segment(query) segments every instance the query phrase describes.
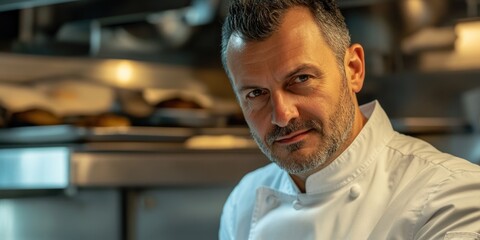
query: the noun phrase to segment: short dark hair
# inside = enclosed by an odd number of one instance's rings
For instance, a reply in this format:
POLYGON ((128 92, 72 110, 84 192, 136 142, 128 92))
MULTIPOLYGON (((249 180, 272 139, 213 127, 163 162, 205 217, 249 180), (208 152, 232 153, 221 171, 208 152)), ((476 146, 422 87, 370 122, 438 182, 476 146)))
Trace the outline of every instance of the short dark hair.
POLYGON ((308 8, 313 15, 327 43, 335 54, 340 69, 343 69, 343 63, 345 51, 350 45, 350 36, 346 25, 345 20, 338 7, 335 0, 231 0, 231 4, 222 29, 222 41, 221 52, 222 62, 227 73, 231 77, 226 62, 226 53, 230 37, 234 34, 238 34, 238 36, 247 41, 261 41, 269 37, 278 29, 285 11, 293 7, 299 6, 308 8))

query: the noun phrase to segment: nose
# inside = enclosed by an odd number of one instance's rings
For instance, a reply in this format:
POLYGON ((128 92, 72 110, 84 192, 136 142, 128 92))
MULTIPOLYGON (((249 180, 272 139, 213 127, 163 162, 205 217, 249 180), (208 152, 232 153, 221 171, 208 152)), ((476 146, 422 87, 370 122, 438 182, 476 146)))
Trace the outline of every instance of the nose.
POLYGON ((283 127, 287 126, 290 121, 295 118, 299 116, 298 110, 296 105, 294 99, 283 94, 272 94, 271 97, 272 111, 271 122, 279 127, 283 127))

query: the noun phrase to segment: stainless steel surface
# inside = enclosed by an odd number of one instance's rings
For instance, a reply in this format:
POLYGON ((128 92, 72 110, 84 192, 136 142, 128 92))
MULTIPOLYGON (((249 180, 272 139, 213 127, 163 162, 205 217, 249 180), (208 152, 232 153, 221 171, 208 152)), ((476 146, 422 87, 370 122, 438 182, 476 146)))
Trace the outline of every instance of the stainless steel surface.
POLYGON ((462 105, 464 109, 465 115, 465 117, 468 121, 472 127, 475 132, 480 133, 480 87, 476 87, 478 88, 471 89, 463 93, 461 97, 462 97, 462 105))
MULTIPOLYGON (((0 239, 10 240, 117 239, 141 240, 145 239, 215 239, 218 231, 220 214, 223 204, 234 185, 244 174, 267 163, 262 153, 256 149, 198 150, 187 149, 180 143, 138 142, 94 142, 74 145, 70 147, 41 148, 45 151, 52 150, 49 157, 59 149, 67 151, 67 158, 62 158, 70 161, 67 177, 70 181, 63 191, 45 191, 34 194, 12 195, 10 193, 31 188, 30 182, 20 189, 16 186, 9 186, 8 190, 0 189, 0 239)), ((46 159, 37 148, 26 147, 19 149, 2 149, 0 156, 12 162, 22 162, 20 153, 29 150, 33 158, 46 159)), ((46 168, 51 171, 57 167, 55 161, 31 165, 18 175, 37 174, 46 168)), ((4 176, 13 168, 0 164, 0 176, 4 176)), ((47 176, 51 173, 42 172, 47 176)))
POLYGON ((121 240, 121 204, 119 192, 111 189, 102 189, 100 190, 80 190, 73 196, 66 196, 62 195, 52 196, 40 196, 32 198, 24 198, 4 199, 0 198, 0 239, 5 240, 107 240, 121 240))
POLYGON ((141 141, 178 142, 183 141, 195 134, 196 130, 189 128, 175 128, 151 127, 78 127, 67 125, 58 125, 54 126, 46 126, 24 127, 10 128, 0 129, 0 143, 9 144, 34 144, 57 143, 65 143, 83 141, 88 141, 92 142, 97 141, 141 141))
POLYGON ((64 189, 77 186, 86 187, 95 187, 154 186, 162 186, 234 184, 246 173, 268 163, 264 155, 257 148, 227 149, 212 149, 200 150, 188 149, 181 143, 139 142, 100 142, 71 145, 67 147, 21 147, 0 149, 0 190, 17 190, 64 189))
POLYGON ((118 59, 93 59, 77 57, 63 57, 43 56, 20 54, 0 53, 0 64, 3 66, 0 81, 5 82, 23 82, 34 81, 38 79, 58 79, 63 77, 80 76, 90 80, 98 81, 104 84, 123 88, 134 89, 142 89, 147 87, 170 88, 176 86, 187 87, 193 77, 193 68, 186 66, 128 60, 118 59), (117 74, 120 69, 127 66, 133 77, 128 82, 117 79, 117 74), (170 80, 175 79, 175 81, 170 80))
POLYGON ((165 189, 154 188, 143 191, 136 192, 131 195, 132 223, 132 239, 139 240, 164 239, 187 240, 193 239, 198 240, 207 240, 218 239, 218 234, 220 218, 223 205, 233 187, 217 187, 215 188, 187 188, 165 189))
POLYGON ((244 174, 268 163, 265 156, 258 149, 228 150, 199 150, 176 149, 172 150, 145 152, 77 152, 72 155, 72 183, 77 186, 166 186, 235 184, 244 174))
POLYGON ((0 149, 0 190, 23 189, 61 189, 65 188, 69 185, 70 163, 70 149, 66 147, 48 147, 44 148, 26 148, 4 149, 0 149))
POLYGON ((13 10, 37 7, 47 5, 62 3, 67 2, 76 1, 78 0, 1 0, 0 3, 0 12, 5 11, 9 11, 13 10))
POLYGON ((60 126, 52 126, 30 127, 10 128, 0 129, 0 143, 14 144, 25 143, 40 143, 63 142, 71 142, 76 141, 86 136, 87 132, 85 128, 76 128, 71 126, 65 125, 60 126))
POLYGON ((377 79, 372 79, 366 80, 364 92, 360 94, 360 103, 368 101, 361 98, 370 94, 374 95, 374 99, 378 99, 382 106, 386 111, 390 118, 398 119, 407 118, 438 118, 465 120, 465 115, 461 100, 464 93, 469 90, 480 87, 478 71, 468 71, 463 72, 445 72, 429 73, 405 72, 377 79))
MULTIPOLYGON (((121 1, 101 0, 91 1, 57 0, 0 0, 0 20, 10 22, 2 25, 2 51, 32 54, 71 56, 97 56, 101 58, 156 59, 160 58, 164 61, 182 62, 188 64, 193 56, 196 62, 214 62, 215 54, 206 54, 206 47, 216 53, 219 45, 217 41, 213 41, 211 36, 216 36, 219 31, 219 22, 217 18, 218 6, 221 2, 217 0, 188 0, 166 1, 144 0, 140 5, 133 1, 121 1), (1 13, 2 10, 15 9, 20 8, 30 11, 29 37, 25 39, 18 39, 17 34, 21 27, 16 21, 18 17, 16 12, 1 13), (72 3, 59 4, 38 8, 34 7, 68 1, 72 3), (178 52, 172 55, 172 51, 180 50, 183 59, 179 61, 178 52), (198 34, 199 29, 209 31, 210 34, 198 34)), ((217 58, 215 64, 220 63, 217 58)))
POLYGON ((36 144, 57 143, 86 142, 121 142, 172 142, 170 143, 182 142, 193 136, 200 135, 223 135, 246 136, 250 136, 249 129, 244 127, 214 128, 160 127, 79 127, 68 125, 57 125, 53 126, 44 126, 24 127, 8 128, 0 129, 0 144, 36 144))
MULTIPOLYGON (((140 13, 121 16, 109 17, 90 20, 90 29, 82 34, 90 34, 90 53, 93 57, 106 50, 111 51, 127 50, 134 51, 143 48, 144 51, 154 51, 156 52, 168 47, 179 48, 189 41, 192 36, 194 31, 193 27, 196 27, 208 24, 213 20, 218 7, 219 1, 213 0, 193 0, 191 6, 177 9, 172 9, 151 13, 144 14, 140 13), (125 30, 122 26, 141 22, 148 23, 150 28, 154 28, 156 34, 151 34, 159 37, 151 39, 147 42, 145 38, 139 38, 125 30), (103 28, 114 26, 115 28, 108 30, 103 28), (128 34, 117 34, 120 30, 128 34), (125 44, 128 40, 129 44, 125 44)), ((82 29, 85 21, 81 21, 76 23, 69 23, 69 28, 73 28, 82 29), (74 26, 80 24, 80 27, 74 26)), ((67 35, 67 40, 72 37, 67 35)))

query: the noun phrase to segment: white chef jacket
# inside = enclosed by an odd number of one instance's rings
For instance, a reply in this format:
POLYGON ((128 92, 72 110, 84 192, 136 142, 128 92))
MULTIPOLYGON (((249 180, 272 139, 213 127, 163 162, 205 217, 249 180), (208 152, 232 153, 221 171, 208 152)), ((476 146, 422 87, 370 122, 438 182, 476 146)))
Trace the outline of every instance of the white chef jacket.
POLYGON ((377 101, 362 106, 361 110, 369 120, 354 141, 338 158, 325 168, 310 176, 306 181, 306 193, 301 193, 288 174, 273 163, 246 175, 232 192, 224 206, 219 234, 220 240, 237 239, 296 240, 319 239, 450 239, 480 239, 480 178, 480 167, 462 159, 440 152, 424 141, 403 135, 394 131, 385 113, 377 101))

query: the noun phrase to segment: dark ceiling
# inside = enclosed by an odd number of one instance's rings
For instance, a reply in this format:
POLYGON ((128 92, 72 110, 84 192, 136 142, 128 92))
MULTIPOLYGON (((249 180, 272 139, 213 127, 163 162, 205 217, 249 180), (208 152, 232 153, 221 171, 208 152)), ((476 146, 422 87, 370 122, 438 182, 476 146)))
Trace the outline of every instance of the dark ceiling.
POLYGON ((0 10, 9 10, 0 12, 0 51, 29 54, 61 56, 86 56, 104 58, 122 58, 151 61, 162 61, 175 64, 204 65, 219 65, 220 28, 221 20, 219 11, 221 6, 220 1, 213 0, 181 0, 169 1, 147 0, 138 1, 126 0, 82 0, 74 1, 62 0, 58 3, 52 4, 53 0, 43 5, 38 1, 38 6, 31 8, 24 8, 26 3, 35 1, 0 1, 0 10), (203 16, 204 11, 213 16, 203 16), (193 21, 191 15, 196 17, 193 21))
MULTIPOLYGON (((6 52, 43 55, 92 57, 99 58, 119 58, 193 65, 219 66, 220 27, 228 0, 143 0, 139 1, 127 0, 0 0, 0 52, 6 52), (197 18, 192 20, 191 15, 197 18)), ((392 38, 402 38, 406 34, 411 34, 409 19, 402 19, 401 7, 402 3, 415 0, 338 0, 345 13, 354 40, 362 41, 362 36, 371 25, 367 15, 379 15, 391 29, 392 38), (367 21, 365 26, 360 24, 367 21)), ((448 10, 441 19, 428 24, 450 24, 457 19, 465 17, 467 0, 420 0, 434 6, 443 3, 443 8, 448 10)))

